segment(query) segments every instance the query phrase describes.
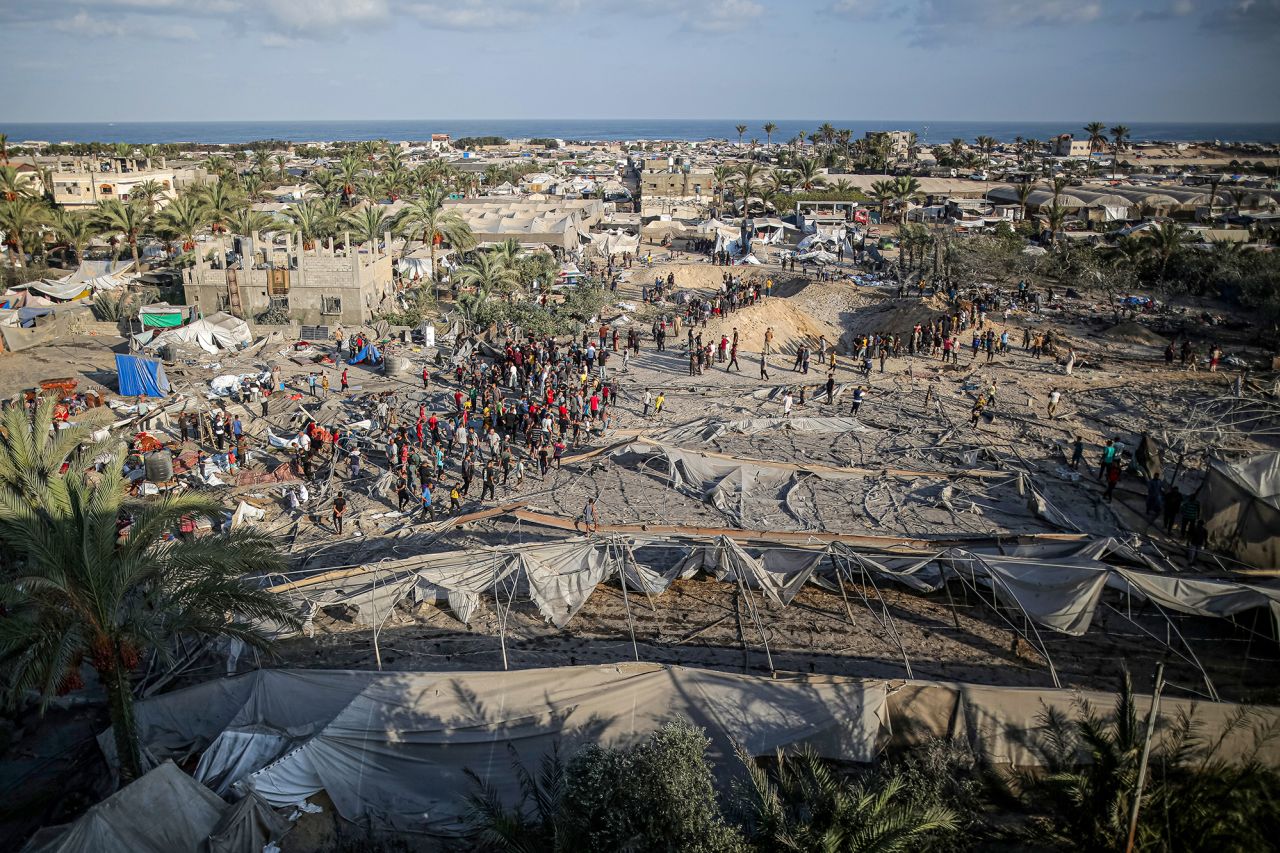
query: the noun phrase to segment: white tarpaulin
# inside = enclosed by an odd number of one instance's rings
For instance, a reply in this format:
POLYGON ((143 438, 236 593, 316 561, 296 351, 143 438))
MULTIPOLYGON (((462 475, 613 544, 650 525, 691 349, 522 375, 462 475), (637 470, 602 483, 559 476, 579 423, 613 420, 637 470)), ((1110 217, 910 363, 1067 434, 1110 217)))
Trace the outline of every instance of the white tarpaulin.
POLYGON ((705 728, 712 740, 711 759, 731 771, 733 742, 741 743, 753 756, 810 744, 820 755, 850 761, 867 761, 874 757, 883 721, 885 686, 840 680, 776 679, 645 664, 509 672, 379 674, 318 735, 242 782, 270 803, 284 806, 324 790, 344 818, 407 830, 454 831, 473 785, 463 770, 471 769, 508 804, 519 800, 519 780, 512 766, 512 753, 527 767, 536 768, 540 759, 559 744, 562 754, 583 743, 633 744, 667 721, 684 717, 705 728))
POLYGON ((224 312, 219 312, 204 318, 193 322, 185 326, 169 330, 157 335, 148 342, 148 348, 155 348, 169 343, 196 344, 209 353, 217 353, 219 348, 230 349, 249 345, 252 341, 252 334, 246 322, 224 312))

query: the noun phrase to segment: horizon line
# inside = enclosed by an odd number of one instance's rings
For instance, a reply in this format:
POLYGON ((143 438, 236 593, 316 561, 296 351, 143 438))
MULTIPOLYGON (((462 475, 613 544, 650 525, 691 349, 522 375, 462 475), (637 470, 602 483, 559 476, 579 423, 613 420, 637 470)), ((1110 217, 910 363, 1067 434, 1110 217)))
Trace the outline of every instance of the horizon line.
MULTIPOLYGON (((929 122, 979 124, 1042 124, 1071 122, 1076 119, 1000 119, 844 118, 731 118, 727 117, 687 118, 654 116, 650 117, 604 118, 565 117, 539 118, 500 117, 464 118, 458 117, 436 118, 372 118, 238 119, 107 119, 0 121, 0 127, 31 124, 54 125, 97 124, 209 124, 252 123, 267 124, 348 122, 353 123, 406 122, 540 122, 547 123, 561 121, 584 122, 641 122, 652 121, 708 123, 713 122, 781 121, 792 122, 858 123, 875 122, 919 123, 929 122)), ((1279 120, 1223 119, 1167 119, 1115 119, 1134 124, 1177 124, 1200 125, 1229 124, 1254 125, 1280 125, 1279 120)), ((1110 123, 1112 119, 1090 119, 1110 123)))

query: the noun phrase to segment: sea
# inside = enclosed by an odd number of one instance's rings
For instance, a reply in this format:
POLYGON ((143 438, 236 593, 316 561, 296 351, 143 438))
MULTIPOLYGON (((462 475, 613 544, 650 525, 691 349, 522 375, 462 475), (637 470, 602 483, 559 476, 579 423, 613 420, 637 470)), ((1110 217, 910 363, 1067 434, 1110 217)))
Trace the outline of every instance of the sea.
MULTIPOLYGON (((240 144, 264 140, 304 142, 386 139, 392 141, 423 141, 435 133, 446 133, 453 137, 498 136, 510 139, 550 138, 593 141, 738 139, 736 124, 748 125, 743 139, 765 141, 764 120, 706 119, 416 119, 412 120, 307 121, 94 122, 32 123, 0 122, 0 133, 6 133, 12 145, 26 141, 154 144, 191 142, 240 144)), ((901 130, 915 131, 924 145, 945 144, 955 137, 968 141, 985 134, 1005 143, 1019 137, 1042 140, 1068 131, 1080 137, 1088 119, 1051 122, 1007 121, 836 120, 776 120, 773 142, 785 142, 802 130, 809 135, 826 121, 838 129, 848 128, 857 139, 869 131, 901 130)), ((1128 122, 1131 141, 1239 142, 1280 143, 1280 123, 1160 123, 1128 122)))

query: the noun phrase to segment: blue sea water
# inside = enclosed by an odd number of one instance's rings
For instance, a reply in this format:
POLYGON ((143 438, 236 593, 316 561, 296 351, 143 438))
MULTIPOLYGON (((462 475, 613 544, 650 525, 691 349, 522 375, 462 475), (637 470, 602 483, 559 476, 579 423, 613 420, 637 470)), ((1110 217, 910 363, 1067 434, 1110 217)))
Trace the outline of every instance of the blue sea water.
MULTIPOLYGON (((514 139, 541 137, 580 140, 660 139, 690 140, 737 139, 736 124, 749 125, 744 138, 764 141, 763 120, 710 119, 467 119, 427 119, 374 121, 321 121, 18 123, 0 121, 0 132, 7 133, 11 144, 33 139, 46 142, 126 142, 144 144, 193 142, 210 143, 242 143, 270 139, 300 142, 379 139, 416 141, 429 139, 431 133, 447 133, 454 137, 493 135, 514 139)), ((1066 131, 1081 137, 1086 119, 1055 122, 975 122, 900 120, 811 120, 778 120, 772 140, 785 142, 801 130, 810 133, 827 121, 837 128, 850 128, 856 138, 875 130, 914 130, 926 144, 943 144, 957 137, 971 142, 977 135, 989 135, 1005 143, 1018 136, 1042 140, 1066 131)), ((1189 141, 1280 142, 1280 123, 1129 123, 1132 141, 1189 141)))

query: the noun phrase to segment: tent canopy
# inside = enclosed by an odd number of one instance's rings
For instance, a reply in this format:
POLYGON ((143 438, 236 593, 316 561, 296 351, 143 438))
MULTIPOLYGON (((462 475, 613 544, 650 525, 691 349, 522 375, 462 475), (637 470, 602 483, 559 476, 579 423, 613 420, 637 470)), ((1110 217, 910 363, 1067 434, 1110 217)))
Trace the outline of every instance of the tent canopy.
POLYGON ((162 365, 158 360, 129 355, 116 354, 115 358, 118 377, 119 393, 124 396, 134 396, 145 395, 149 397, 162 397, 170 393, 171 387, 162 365))

